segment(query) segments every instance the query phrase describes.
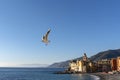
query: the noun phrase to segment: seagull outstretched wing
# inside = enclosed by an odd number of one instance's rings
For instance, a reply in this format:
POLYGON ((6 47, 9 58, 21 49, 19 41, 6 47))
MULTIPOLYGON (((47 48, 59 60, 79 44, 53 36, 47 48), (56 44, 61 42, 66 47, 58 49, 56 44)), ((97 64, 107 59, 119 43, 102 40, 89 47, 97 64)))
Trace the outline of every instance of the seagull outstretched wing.
POLYGON ((46 45, 51 41, 48 40, 48 36, 51 30, 49 29, 45 35, 43 36, 42 41, 42 42, 46 43, 46 45))

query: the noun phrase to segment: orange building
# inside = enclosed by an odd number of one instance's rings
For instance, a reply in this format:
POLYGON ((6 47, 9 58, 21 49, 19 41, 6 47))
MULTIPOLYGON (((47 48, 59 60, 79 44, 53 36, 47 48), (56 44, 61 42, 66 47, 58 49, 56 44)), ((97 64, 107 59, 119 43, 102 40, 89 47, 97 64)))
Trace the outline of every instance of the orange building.
POLYGON ((112 58, 111 61, 111 69, 112 71, 116 71, 117 69, 117 59, 116 58, 112 58))
POLYGON ((120 57, 117 57, 117 70, 120 71, 120 57))

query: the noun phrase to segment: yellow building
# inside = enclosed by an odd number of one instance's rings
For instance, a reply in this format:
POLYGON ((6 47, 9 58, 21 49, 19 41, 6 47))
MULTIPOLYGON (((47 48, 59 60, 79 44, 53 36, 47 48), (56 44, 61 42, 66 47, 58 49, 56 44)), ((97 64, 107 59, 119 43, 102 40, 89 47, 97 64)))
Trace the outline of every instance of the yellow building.
POLYGON ((72 71, 78 71, 77 68, 78 70, 77 66, 78 68, 76 61, 71 61, 69 64, 71 72, 72 71))
POLYGON ((117 57, 117 71, 120 71, 120 57, 117 57))
POLYGON ((81 72, 84 70, 82 69, 83 67, 82 68, 83 65, 83 64, 81 60, 80 61, 78 60, 77 59, 78 71, 81 72))
POLYGON ((82 61, 80 60, 76 60, 78 61, 71 61, 69 64, 71 72, 72 71, 78 72, 82 72, 83 68, 82 70, 82 61))
POLYGON ((71 71, 78 72, 91 72, 95 71, 95 67, 93 62, 88 59, 86 54, 84 52, 84 57, 83 55, 82 60, 76 60, 72 61, 69 63, 70 69, 71 71))

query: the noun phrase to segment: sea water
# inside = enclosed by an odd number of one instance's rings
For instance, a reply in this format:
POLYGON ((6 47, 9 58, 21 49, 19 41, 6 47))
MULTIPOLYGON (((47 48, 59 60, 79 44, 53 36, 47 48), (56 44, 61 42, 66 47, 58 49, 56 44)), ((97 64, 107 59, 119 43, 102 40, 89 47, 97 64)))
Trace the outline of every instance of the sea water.
POLYGON ((62 71, 65 69, 53 68, 0 68, 0 80, 99 80, 98 77, 92 75, 84 74, 54 74, 54 72, 58 71, 62 71))

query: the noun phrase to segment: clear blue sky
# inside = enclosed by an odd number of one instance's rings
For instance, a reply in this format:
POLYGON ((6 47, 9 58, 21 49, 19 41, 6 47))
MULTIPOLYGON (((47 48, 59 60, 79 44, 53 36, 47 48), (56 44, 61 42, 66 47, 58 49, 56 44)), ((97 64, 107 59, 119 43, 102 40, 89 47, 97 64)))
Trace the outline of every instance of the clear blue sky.
POLYGON ((56 62, 63 61, 75 58, 82 56, 84 52, 89 56, 91 56, 101 51, 107 50, 110 49, 116 49, 120 48, 120 0, 0 0, 0 66, 10 66, 22 64, 50 64, 56 62), (50 29, 51 27, 51 32, 49 36, 50 41, 51 41, 49 45, 47 46, 43 43, 41 41, 42 36, 45 34, 49 27, 50 29))

